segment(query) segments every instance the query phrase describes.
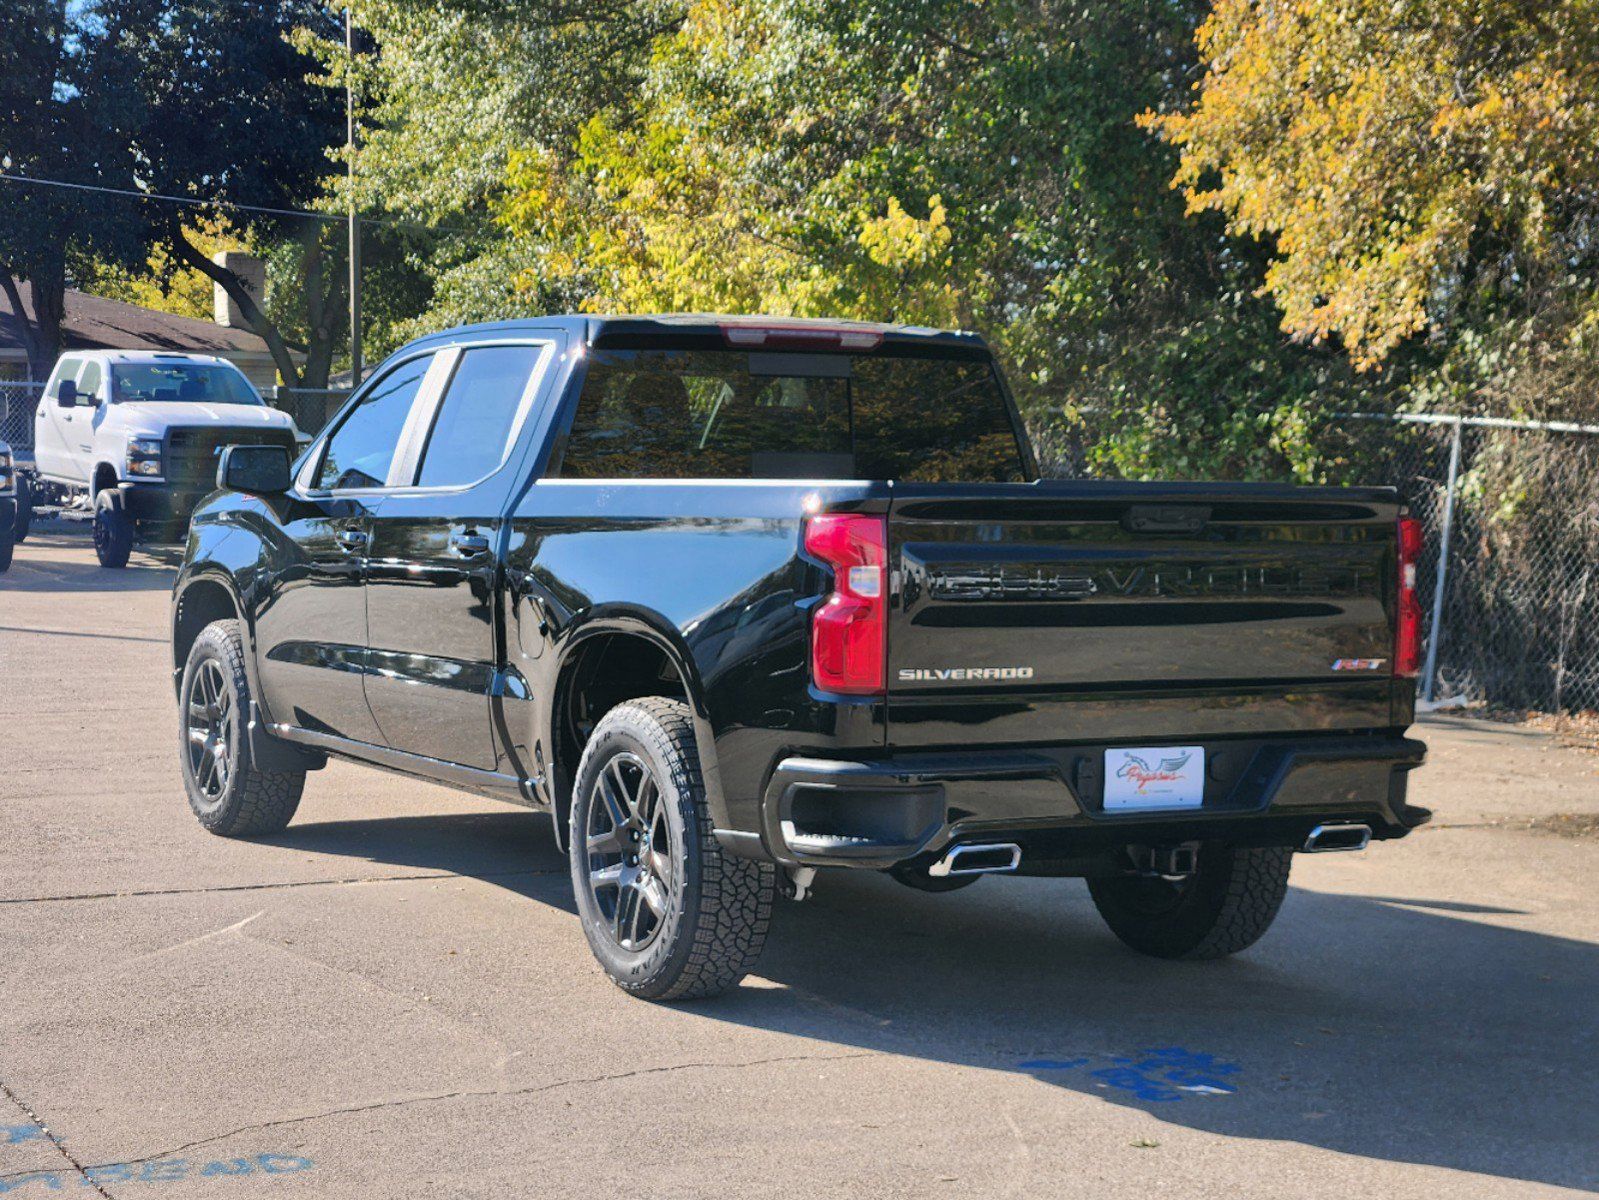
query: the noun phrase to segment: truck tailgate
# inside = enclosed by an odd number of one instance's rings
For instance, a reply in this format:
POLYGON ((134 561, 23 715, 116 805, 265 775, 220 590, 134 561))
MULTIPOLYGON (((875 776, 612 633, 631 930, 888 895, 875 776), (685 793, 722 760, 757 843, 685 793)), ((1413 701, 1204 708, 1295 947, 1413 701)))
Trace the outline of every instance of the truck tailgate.
POLYGON ((962 741, 961 727, 991 743, 1258 733, 1295 728, 1354 729, 1388 724, 1392 673, 1397 500, 1387 489, 1313 489, 1276 486, 1049 482, 1029 485, 912 485, 896 488, 889 519, 889 555, 899 602, 890 607, 888 682, 889 741, 906 746, 962 741))

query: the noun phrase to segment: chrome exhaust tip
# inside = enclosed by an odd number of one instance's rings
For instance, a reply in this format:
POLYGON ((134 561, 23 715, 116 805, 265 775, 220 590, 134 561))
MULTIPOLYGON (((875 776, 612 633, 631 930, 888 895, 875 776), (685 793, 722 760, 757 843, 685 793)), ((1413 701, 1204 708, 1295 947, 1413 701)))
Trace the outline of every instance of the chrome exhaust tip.
POLYGON ((1021 847, 1013 843, 995 843, 991 844, 962 844, 951 847, 942 859, 928 867, 928 875, 935 878, 1016 871, 1022 856, 1021 847))
POLYGON ((1317 853, 1364 850, 1373 836, 1369 825, 1355 823, 1318 825, 1311 831, 1302 848, 1306 853, 1317 853))

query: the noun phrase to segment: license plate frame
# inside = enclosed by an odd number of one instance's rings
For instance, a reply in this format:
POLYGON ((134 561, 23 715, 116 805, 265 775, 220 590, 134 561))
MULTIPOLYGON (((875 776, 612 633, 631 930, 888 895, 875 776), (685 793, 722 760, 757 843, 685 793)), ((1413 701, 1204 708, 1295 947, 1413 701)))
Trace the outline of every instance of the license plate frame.
POLYGON ((1120 813, 1171 810, 1183 811, 1201 808, 1204 801, 1205 751, 1203 746, 1167 746, 1163 747, 1116 747, 1104 751, 1104 777, 1103 810, 1108 813, 1120 813))

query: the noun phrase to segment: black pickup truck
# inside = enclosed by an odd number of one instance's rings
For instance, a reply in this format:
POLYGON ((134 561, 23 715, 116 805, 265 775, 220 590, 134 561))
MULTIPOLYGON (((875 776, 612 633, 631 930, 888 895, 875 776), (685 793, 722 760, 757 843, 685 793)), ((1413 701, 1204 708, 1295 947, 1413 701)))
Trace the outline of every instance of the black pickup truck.
POLYGON ((706 995, 733 985, 756 962, 777 892, 802 898, 822 867, 885 871, 914 888, 949 891, 988 873, 1084 877, 1111 930, 1136 949, 1164 957, 1211 958, 1250 946, 1276 916, 1295 851, 1347 850, 1406 834, 1430 815, 1406 802, 1406 779, 1425 751, 1411 739, 1419 614, 1413 584, 1418 535, 1390 490, 1041 480, 1012 400, 984 342, 972 334, 867 324, 705 316, 547 318, 453 330, 408 344, 377 371, 294 464, 282 447, 230 446, 218 466, 220 488, 195 511, 172 608, 172 662, 185 790, 202 825, 221 836, 275 833, 293 817, 307 774, 335 755, 545 810, 569 856, 578 912, 595 955, 623 989, 661 1000, 706 995))

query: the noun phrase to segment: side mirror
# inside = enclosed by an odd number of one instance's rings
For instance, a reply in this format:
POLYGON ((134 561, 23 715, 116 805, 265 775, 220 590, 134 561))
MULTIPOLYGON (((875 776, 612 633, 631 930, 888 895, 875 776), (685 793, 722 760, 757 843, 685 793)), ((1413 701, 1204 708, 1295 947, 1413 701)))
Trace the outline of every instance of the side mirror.
POLYGON ((58 386, 57 395, 57 403, 60 408, 74 408, 79 402, 79 394, 75 380, 69 378, 62 380, 58 386))
POLYGON ((254 445, 230 445, 221 449, 217 473, 218 488, 262 494, 284 493, 291 487, 290 456, 288 450, 280 446, 254 445))

